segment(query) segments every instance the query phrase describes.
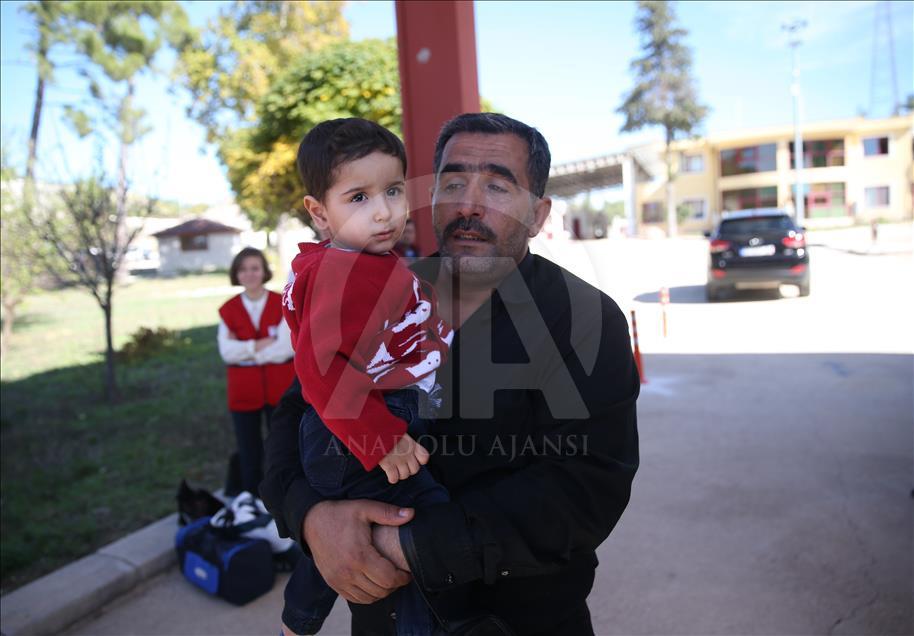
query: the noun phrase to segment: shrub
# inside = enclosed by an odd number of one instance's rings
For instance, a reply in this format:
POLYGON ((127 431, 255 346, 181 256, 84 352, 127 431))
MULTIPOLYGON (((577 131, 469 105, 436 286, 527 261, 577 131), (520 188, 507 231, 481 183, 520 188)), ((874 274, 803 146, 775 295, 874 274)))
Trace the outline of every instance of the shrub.
POLYGON ((176 348, 186 343, 187 339, 182 338, 180 332, 163 327, 153 329, 146 327, 141 327, 132 334, 129 341, 125 343, 119 353, 119 357, 126 362, 135 362, 147 359, 165 351, 176 348))

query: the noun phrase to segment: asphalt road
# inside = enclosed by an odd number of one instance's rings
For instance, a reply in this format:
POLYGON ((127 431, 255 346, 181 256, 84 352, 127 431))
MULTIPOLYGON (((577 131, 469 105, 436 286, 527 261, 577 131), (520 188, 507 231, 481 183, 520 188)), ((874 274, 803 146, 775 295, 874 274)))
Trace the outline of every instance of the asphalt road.
MULTIPOLYGON (((597 634, 912 634, 912 563, 914 463, 914 306, 909 232, 905 254, 855 255, 843 249, 812 248, 812 295, 804 299, 792 293, 753 292, 728 302, 709 304, 703 300, 706 248, 704 241, 597 241, 538 248, 610 293, 625 311, 636 310, 646 379, 638 409, 642 459, 629 508, 598 554, 601 564, 589 601, 597 634), (667 337, 662 337, 659 286, 671 289, 667 337)), ((73 635, 134 634, 277 634, 283 578, 269 595, 242 609, 211 599, 183 582, 176 570, 152 580, 68 632, 73 635)), ((322 634, 348 634, 348 609, 339 600, 322 634)))

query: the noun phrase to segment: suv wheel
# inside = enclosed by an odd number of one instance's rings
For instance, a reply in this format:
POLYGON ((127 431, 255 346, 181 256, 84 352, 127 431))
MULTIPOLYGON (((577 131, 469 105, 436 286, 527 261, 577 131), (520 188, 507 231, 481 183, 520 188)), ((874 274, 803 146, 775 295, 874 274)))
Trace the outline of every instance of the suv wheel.
POLYGON ((810 283, 799 284, 799 296, 806 297, 810 295, 810 283))
POLYGON ((720 300, 721 296, 720 290, 707 285, 705 290, 706 294, 706 298, 708 302, 715 302, 720 300))

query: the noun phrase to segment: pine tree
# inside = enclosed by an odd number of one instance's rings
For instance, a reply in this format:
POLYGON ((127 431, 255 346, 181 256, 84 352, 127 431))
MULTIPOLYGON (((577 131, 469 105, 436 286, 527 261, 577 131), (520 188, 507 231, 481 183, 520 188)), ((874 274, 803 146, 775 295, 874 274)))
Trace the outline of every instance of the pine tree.
POLYGON ((639 0, 635 23, 641 37, 641 55, 631 62, 630 69, 636 82, 617 111, 626 118, 620 132, 633 132, 649 126, 661 126, 664 131, 665 146, 664 155, 667 173, 666 202, 669 236, 675 236, 677 232, 677 218, 673 187, 675 176, 670 145, 678 136, 690 134, 705 118, 709 109, 699 102, 694 80, 691 74, 692 60, 691 51, 683 42, 688 31, 677 26, 672 3, 664 0, 639 0))

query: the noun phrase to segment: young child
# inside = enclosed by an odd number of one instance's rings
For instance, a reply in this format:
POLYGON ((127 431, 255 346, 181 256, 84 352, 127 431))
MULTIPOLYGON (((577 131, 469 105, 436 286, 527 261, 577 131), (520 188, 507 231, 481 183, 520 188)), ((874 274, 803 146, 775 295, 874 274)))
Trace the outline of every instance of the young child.
MULTIPOLYGON (((370 121, 352 118, 323 122, 311 130, 299 145, 297 166, 307 191, 304 204, 317 229, 326 231, 331 238, 320 243, 302 243, 292 265, 294 276, 283 295, 284 315, 290 326, 295 353, 293 363, 309 407, 301 421, 299 451, 308 482, 323 496, 334 499, 374 499, 405 506, 424 506, 448 501, 448 493, 423 466, 430 455, 416 440, 426 431, 425 418, 433 417, 437 402, 436 371, 445 360, 454 331, 437 316, 434 290, 414 276, 392 250, 406 224, 408 208, 405 192, 406 155, 402 142, 393 133, 370 121)), ((336 593, 324 582, 311 559, 301 559, 285 590, 284 629, 301 635, 318 632, 336 599, 336 593)), ((418 589, 413 584, 396 591, 398 635, 431 634, 434 620, 418 589)))

